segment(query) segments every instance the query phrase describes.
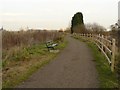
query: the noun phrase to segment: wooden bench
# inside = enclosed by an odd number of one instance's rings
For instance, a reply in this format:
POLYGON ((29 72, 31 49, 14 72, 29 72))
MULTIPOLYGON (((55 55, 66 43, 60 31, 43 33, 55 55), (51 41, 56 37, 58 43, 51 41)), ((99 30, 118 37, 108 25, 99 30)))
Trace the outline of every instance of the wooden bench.
POLYGON ((51 48, 52 49, 54 50, 57 45, 58 47, 58 43, 55 43, 51 40, 46 42, 46 46, 48 49, 49 52, 51 48))

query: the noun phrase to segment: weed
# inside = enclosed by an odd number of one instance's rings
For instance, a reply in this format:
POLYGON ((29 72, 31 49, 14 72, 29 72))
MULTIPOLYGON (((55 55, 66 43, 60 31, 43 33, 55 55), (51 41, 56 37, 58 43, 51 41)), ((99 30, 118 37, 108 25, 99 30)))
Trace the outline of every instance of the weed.
POLYGON ((99 78, 98 76, 100 84, 100 88, 118 88, 118 81, 116 75, 116 73, 113 73, 111 70, 108 62, 104 55, 100 52, 98 48, 93 42, 86 38, 83 38, 74 36, 72 37, 76 38, 81 41, 86 43, 91 50, 93 54, 94 58, 94 62, 96 63, 96 67, 98 72, 99 78))
MULTIPOLYGON (((51 53, 47 51, 47 47, 46 49, 44 42, 43 44, 34 45, 30 47, 25 47, 27 48, 22 49, 12 56, 12 55, 7 59, 9 60, 5 60, 3 63, 4 67, 3 68, 3 88, 11 88, 16 86, 17 85, 18 85, 25 80, 29 78, 29 76, 33 74, 36 71, 42 67, 47 64, 52 60, 53 60, 53 58, 57 56, 58 53, 51 53)), ((59 44, 57 48, 60 50, 61 50, 68 44, 66 43, 68 42, 64 41, 60 43, 59 44)))

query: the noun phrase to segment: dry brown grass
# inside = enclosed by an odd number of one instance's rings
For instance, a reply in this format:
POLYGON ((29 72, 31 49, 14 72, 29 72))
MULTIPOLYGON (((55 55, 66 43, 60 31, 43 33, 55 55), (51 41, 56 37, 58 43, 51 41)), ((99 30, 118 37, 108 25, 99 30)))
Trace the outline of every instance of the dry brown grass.
POLYGON ((18 47, 25 46, 30 46, 34 44, 42 43, 48 40, 54 40, 58 38, 59 37, 59 33, 56 31, 50 31, 42 30, 44 31, 40 30, 31 30, 27 31, 3 31, 2 36, 2 45, 3 47, 1 48, 5 49, 9 49, 16 46, 18 47))
POLYGON ((17 62, 18 61, 22 59, 23 60, 30 59, 28 58, 29 54, 30 54, 35 52, 33 51, 30 52, 24 49, 29 48, 35 45, 38 45, 43 43, 47 41, 48 40, 52 40, 54 41, 59 40, 61 39, 61 35, 59 34, 62 34, 56 31, 51 31, 43 30, 45 31, 37 30, 31 30, 27 31, 3 31, 2 38, 2 54, 3 68, 6 63, 7 62, 11 62, 11 60, 16 60, 17 58, 17 62))
MULTIPOLYGON (((44 42, 48 41, 46 40, 60 41, 61 39, 61 42, 63 38, 60 36, 63 34, 56 31, 49 31, 43 30, 45 31, 35 30, 31 30, 29 31, 3 31, 2 38, 2 43, 3 47, 2 54, 2 63, 3 69, 2 67, 3 75, 3 87, 13 87, 17 85, 26 79, 35 71, 39 68, 41 67, 52 60, 57 54, 56 52, 56 54, 48 52, 46 47, 45 46, 44 42)), ((64 45, 64 44, 62 45, 63 42, 62 41, 58 47, 58 49, 62 49, 64 45)))

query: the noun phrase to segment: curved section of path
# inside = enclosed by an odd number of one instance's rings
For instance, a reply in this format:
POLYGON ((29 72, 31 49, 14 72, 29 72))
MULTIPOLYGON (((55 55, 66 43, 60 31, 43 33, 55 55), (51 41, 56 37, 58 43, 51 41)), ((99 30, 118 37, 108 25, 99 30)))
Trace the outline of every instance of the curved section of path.
POLYGON ((67 36, 66 39, 67 39, 69 43, 67 47, 55 58, 56 59, 41 69, 37 71, 39 72, 34 73, 31 77, 19 86, 17 87, 20 88, 97 88, 99 87, 98 83, 99 83, 97 79, 97 72, 95 68, 95 64, 94 64, 92 55, 90 50, 87 46, 87 45, 82 42, 79 41, 74 39, 69 36, 67 36))

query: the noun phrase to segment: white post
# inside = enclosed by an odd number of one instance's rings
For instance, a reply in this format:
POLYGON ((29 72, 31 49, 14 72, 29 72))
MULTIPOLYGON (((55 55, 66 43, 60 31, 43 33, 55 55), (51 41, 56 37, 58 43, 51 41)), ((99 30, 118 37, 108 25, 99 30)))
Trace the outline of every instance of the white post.
POLYGON ((114 72, 115 64, 115 39, 112 39, 112 53, 111 64, 111 68, 112 72, 114 72))
POLYGON ((82 35, 85 37, 85 34, 82 35))
POLYGON ((103 51, 103 49, 104 39, 104 35, 102 35, 101 43, 102 43, 101 47, 103 51))

